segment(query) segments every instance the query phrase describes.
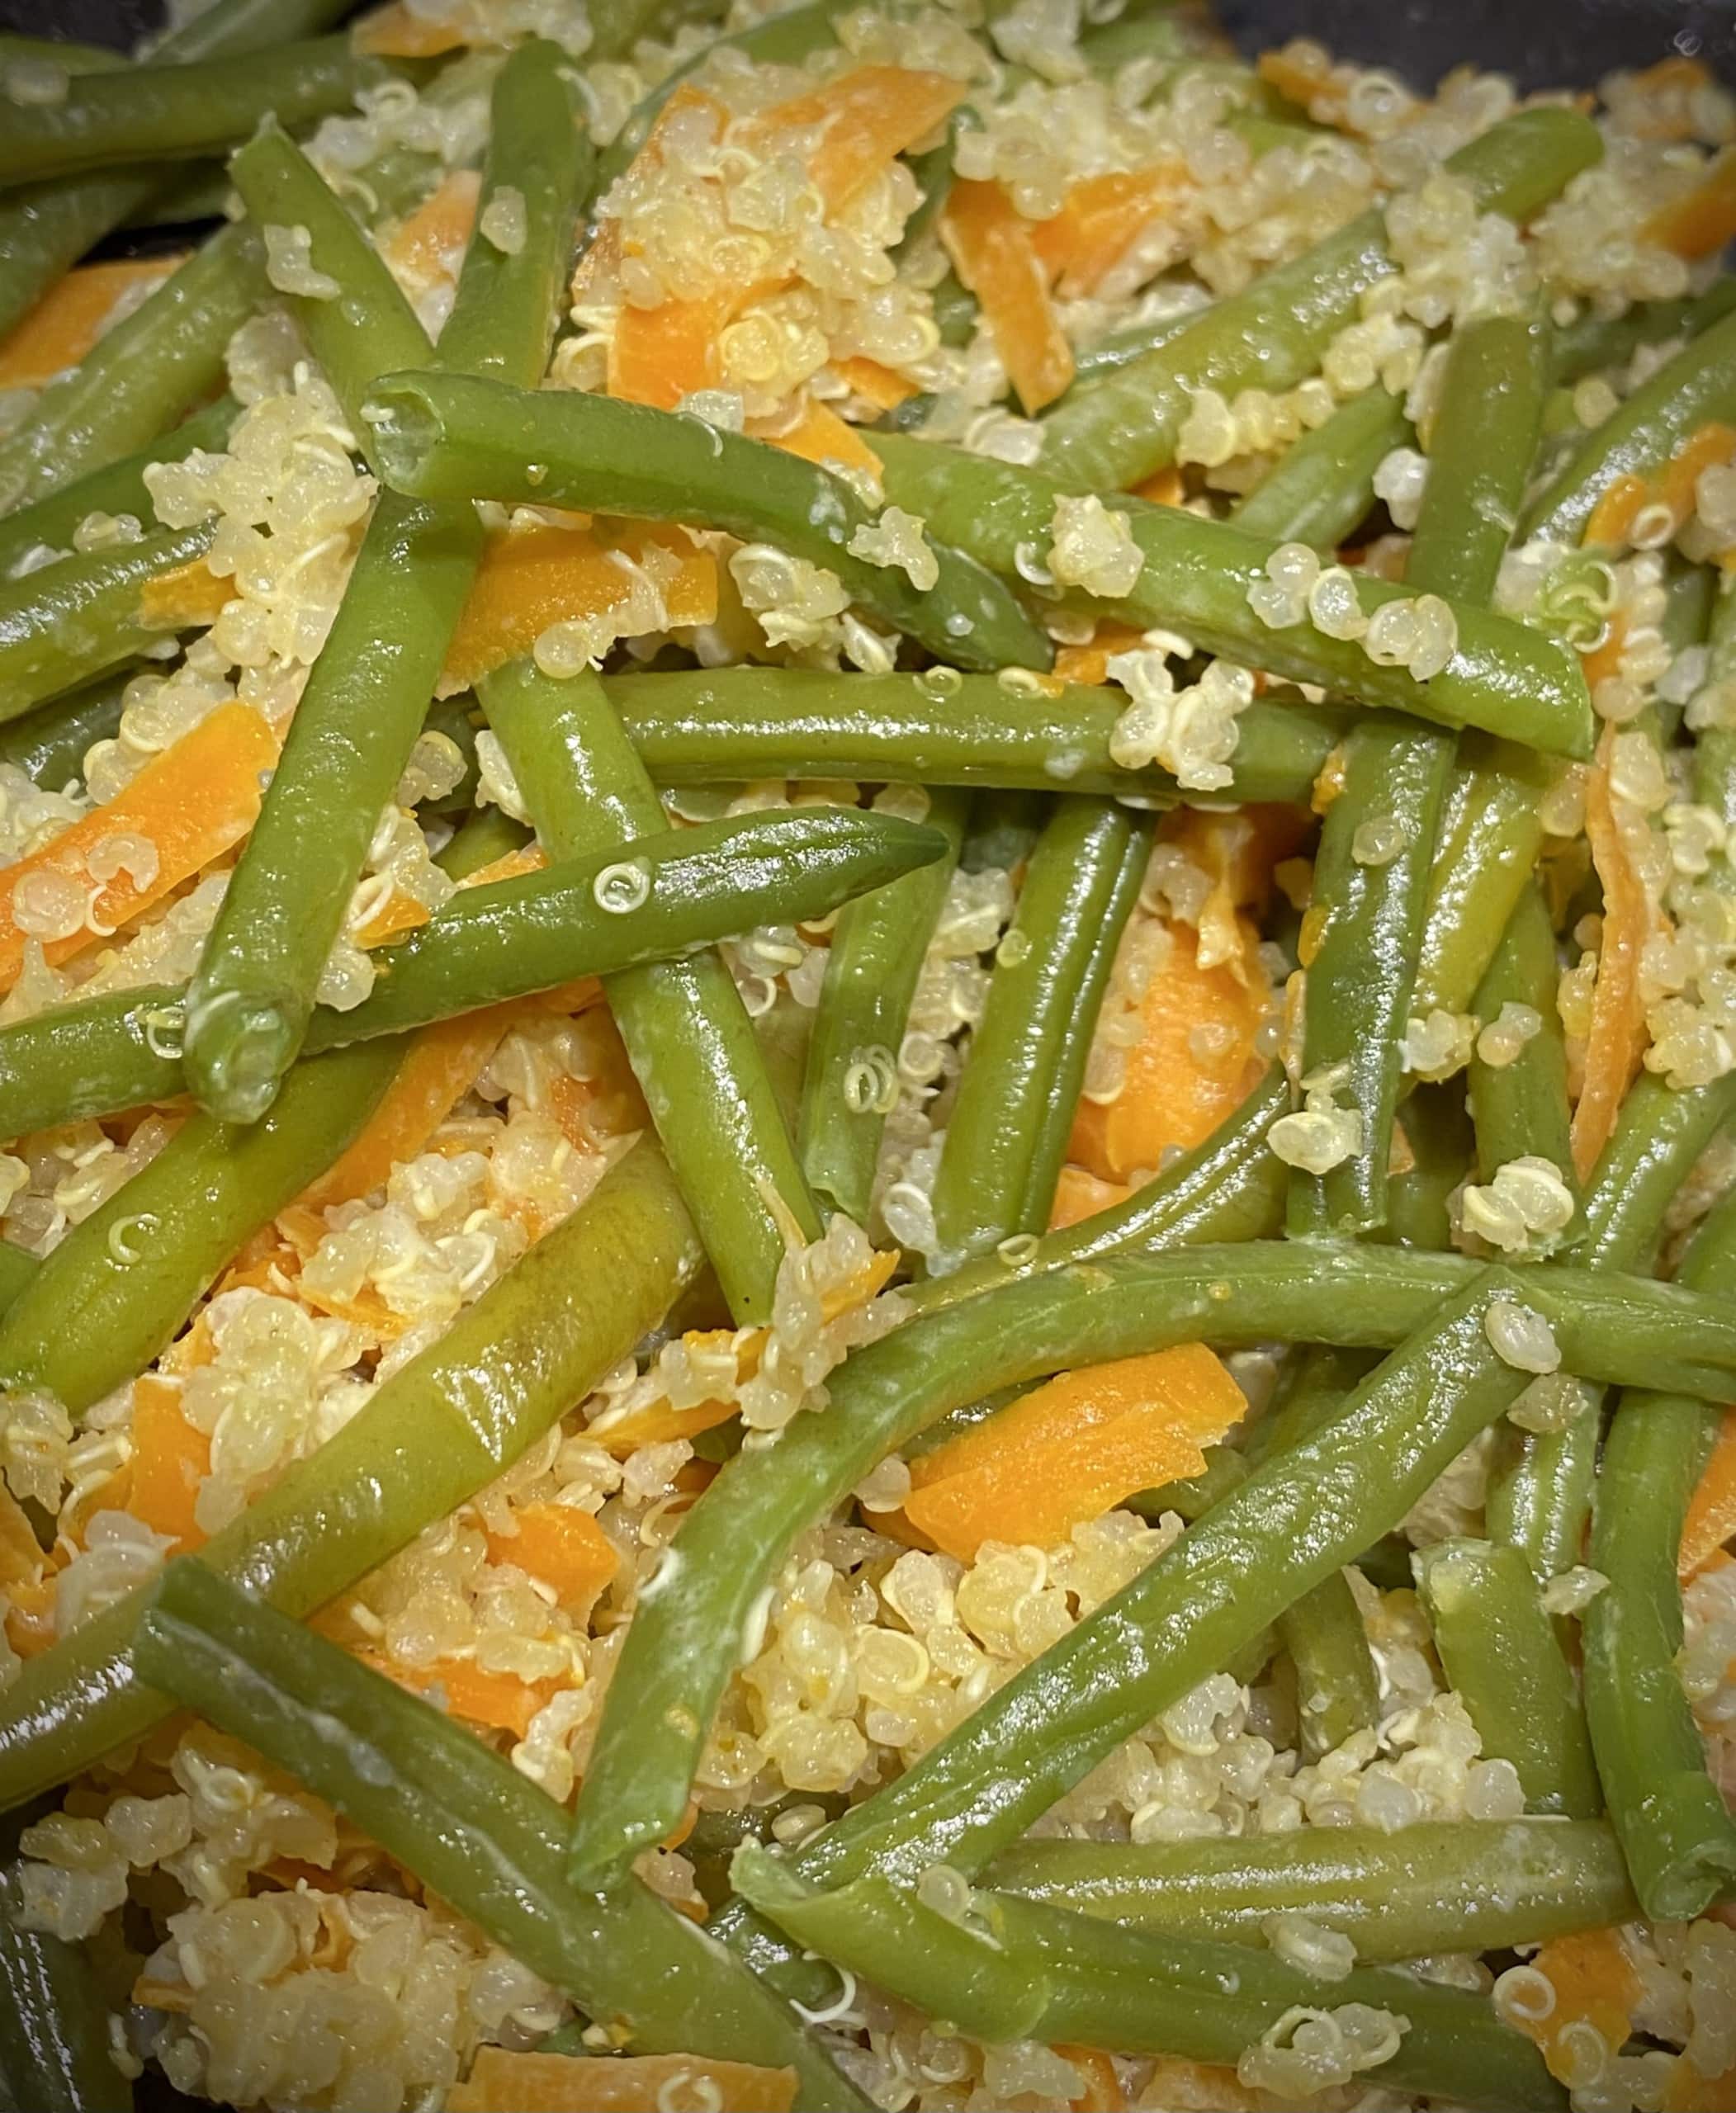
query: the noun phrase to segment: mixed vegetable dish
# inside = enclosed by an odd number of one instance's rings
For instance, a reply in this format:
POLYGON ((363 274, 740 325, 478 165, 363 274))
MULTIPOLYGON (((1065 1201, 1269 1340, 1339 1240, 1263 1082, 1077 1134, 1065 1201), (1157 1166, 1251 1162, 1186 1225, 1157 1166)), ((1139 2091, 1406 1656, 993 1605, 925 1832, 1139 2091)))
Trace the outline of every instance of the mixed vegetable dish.
POLYGON ((26 2113, 206 2104, 305 2113, 896 2112, 1716 2113, 1736 2105, 1736 99, 1693 53, 1543 94, 1465 64, 1430 91, 1303 40, 1246 59, 1186 0, 213 0, 138 54, 0 35, 0 2100, 26 2113))

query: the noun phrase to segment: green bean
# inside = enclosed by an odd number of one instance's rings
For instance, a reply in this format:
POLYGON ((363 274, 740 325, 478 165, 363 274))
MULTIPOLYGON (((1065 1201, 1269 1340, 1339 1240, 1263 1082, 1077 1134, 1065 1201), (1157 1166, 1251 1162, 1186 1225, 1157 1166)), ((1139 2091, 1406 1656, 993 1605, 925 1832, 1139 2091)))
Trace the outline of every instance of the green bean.
POLYGON ((1108 334, 1076 352, 1074 380, 1066 400, 1095 386, 1102 379, 1166 344, 1199 319, 1209 303, 1195 299, 1187 307, 1147 323, 1133 324, 1108 334))
POLYGON ((1473 1135, 1460 1086, 1450 1080, 1437 1085, 1423 1085, 1410 1095, 1402 1111, 1402 1126, 1412 1163, 1402 1171, 1388 1175, 1386 1222, 1379 1238, 1439 1251, 1453 1245, 1450 1208, 1455 1193, 1469 1176, 1472 1164, 1473 1135))
MULTIPOLYGON (((1001 871, 1017 882, 1029 861, 1050 812, 1050 798, 1033 790, 998 788, 981 793, 972 803, 960 851, 960 867, 972 875, 991 870, 1001 871)), ((981 683, 980 677, 961 680, 961 692, 971 683, 981 683)))
POLYGON ((1450 1538, 1419 1552, 1414 1561, 1418 1587, 1450 1686, 1460 1695, 1481 1739, 1483 1756, 1513 1766, 1530 1809, 1584 1820, 1601 1813, 1603 1801, 1574 1676, 1553 1633, 1530 1562, 1518 1548, 1465 1538, 1450 1538))
MULTIPOLYGON (((1728 830, 1736 824, 1736 725, 1715 722, 1696 730, 1691 759, 1693 799, 1714 809, 1728 830)), ((1709 684, 1728 683, 1736 676, 1736 575, 1725 574, 1710 614, 1707 634, 1709 684)), ((1708 876, 1712 885, 1729 892, 1736 884, 1736 872, 1727 861, 1713 861, 1708 876)))
POLYGON ((440 334, 438 359, 446 371, 481 374, 532 388, 543 378, 559 307, 569 280, 579 202, 588 187, 594 156, 575 114, 569 59, 558 45, 533 38, 511 54, 496 78, 491 96, 490 135, 474 233, 466 253, 452 309, 440 334), (499 248, 485 230, 490 208, 506 194, 504 206, 519 220, 511 250, 499 248))
POLYGON ((244 1242, 338 1158, 360 1131, 396 1071, 403 1050, 390 1038, 332 1052, 292 1071, 277 1104, 260 1123, 242 1131, 201 1114, 189 1118, 164 1149, 62 1240, 0 1322, 0 1387, 50 1392, 75 1417, 150 1364, 178 1331, 199 1298, 244 1242))
POLYGON ((228 226, 187 259, 137 309, 106 333, 78 366, 45 390, 30 420, 0 444, 0 504, 9 509, 35 501, 92 470, 106 467, 147 446, 223 385, 228 340, 254 310, 265 288, 261 247, 253 229, 228 226))
MULTIPOLYGON (((200 1560, 296 1618, 308 1614, 496 1478, 658 1323, 701 1258, 684 1208, 655 1147, 641 1142, 565 1222, 537 1241, 432 1345, 381 1385, 352 1419, 206 1544, 200 1560)), ((0 1809, 23 1801, 79 1772, 116 1746, 138 1738, 169 1713, 169 1701, 139 1677, 131 1648, 145 1595, 136 1591, 92 1618, 29 1663, 0 1699, 0 1809)))
POLYGON ((1655 472, 1706 423, 1736 421, 1736 315, 1726 315, 1691 341, 1641 384, 1606 421, 1586 434, 1546 489, 1525 513, 1520 529, 1522 540, 1544 539, 1578 546, 1601 495, 1620 477, 1655 472))
POLYGON ((126 688, 135 673, 130 666, 0 726, 0 763, 10 764, 44 789, 59 792, 84 778, 86 757, 92 745, 116 736, 121 723, 126 688))
POLYGON ((1407 566, 1407 581, 1449 598, 1483 603, 1492 598, 1503 553, 1516 518, 1538 445, 1549 347, 1548 331, 1536 314, 1481 317, 1452 333, 1438 409, 1430 438, 1430 475, 1407 566))
MULTIPOLYGON (((1438 1403, 1454 1399, 1452 1374, 1474 1370, 1492 1421, 1516 1394, 1525 1376, 1499 1363, 1480 1331, 1484 1306, 1519 1281, 1453 1256, 1253 1242, 1077 1264, 1029 1277, 922 1317, 857 1354, 830 1380, 827 1414, 797 1420, 771 1448, 738 1453, 686 1515, 674 1545, 679 1553, 641 1601, 617 1667, 575 1815, 574 1881, 594 1886, 669 1832, 680 1817, 706 1732, 762 1592, 772 1585, 794 1537, 826 1515, 877 1462, 947 1411, 993 1390, 1071 1368, 1199 1340, 1240 1347, 1261 1340, 1326 1340, 1391 1346, 1421 1326, 1425 1335, 1390 1387, 1417 1420, 1380 1452, 1369 1435, 1393 1411, 1364 1407, 1365 1387, 1332 1424, 1252 1477, 1189 1535, 1186 1548, 1220 1520, 1263 1520, 1260 1503, 1302 1463, 1324 1520, 1346 1517, 1320 1540, 1322 1559, 1277 1605, 1250 1594, 1260 1613, 1174 1693, 1206 1676, 1310 1586, 1340 1568, 1408 1510, 1408 1498, 1388 1517, 1381 1491, 1406 1489, 1442 1429, 1460 1428, 1438 1403), (1313 1489, 1311 1463, 1331 1454, 1341 1422, 1368 1441, 1369 1465, 1341 1490, 1313 1489), (1430 1354, 1425 1322, 1440 1302, 1477 1322, 1451 1359, 1430 1354), (1424 1368, 1435 1375, 1440 1400, 1426 1407, 1412 1399, 1424 1368), (1369 1496, 1369 1522, 1359 1526, 1349 1509, 1355 1492, 1369 1496)), ((1662 1283, 1587 1276, 1554 1266, 1531 1273, 1522 1298, 1554 1326, 1566 1368, 1593 1364, 1659 1375, 1646 1353, 1689 1365, 1716 1392, 1715 1359, 1736 1355, 1736 1321, 1662 1283), (1705 1361, 1686 1359, 1690 1314, 1696 1316, 1705 1361)), ((1188 1604, 1188 1634, 1218 1622, 1211 1586, 1188 1604)), ((1306 1524, 1284 1560, 1299 1564, 1318 1537, 1306 1524)), ((1277 1525, 1262 1523, 1258 1543, 1269 1549, 1277 1525)))
POLYGON ((109 2031, 110 2012, 81 1947, 21 1926, 21 1897, 15 1866, 0 1871, 0 2098, 25 2113, 133 2113, 132 2087, 115 2064, 109 2031))
POLYGON ((196 451, 223 448, 239 413, 234 401, 225 396, 194 413, 177 426, 131 454, 89 471, 0 519, 0 577, 10 574, 27 553, 41 549, 65 550, 73 546, 76 531, 92 514, 130 515, 148 527, 154 525, 154 503, 143 473, 154 464, 182 461, 196 451))
POLYGON ((122 221, 123 229, 158 234, 168 229, 220 220, 226 216, 227 204, 233 194, 225 165, 219 160, 185 163, 176 179, 122 221))
MULTIPOLYGON (((1102 687, 1069 685, 1055 693, 1010 689, 995 677, 937 669, 925 674, 839 675, 777 667, 604 676, 604 686, 655 782, 671 787, 745 778, 844 778, 882 782, 1126 795, 1166 803, 1185 797, 1161 768, 1129 769, 1112 760, 1109 741, 1123 704, 1102 687)), ((1304 801, 1346 725, 1346 714, 1282 693, 1256 701, 1242 713, 1227 800, 1304 801)))
POLYGON ((1360 1611, 1347 1576, 1341 1571, 1322 1580, 1278 1618, 1277 1633, 1294 1669, 1300 1742, 1304 1757, 1314 1761, 1335 1750, 1357 1732, 1372 1728, 1379 1721, 1379 1679, 1360 1611))
MULTIPOLYGON (((1610 1581, 1582 1615, 1586 1704, 1596 1760, 1634 1888, 1648 1917, 1683 1922, 1701 1914, 1736 1880, 1736 1827, 1706 1770, 1704 1745, 1680 1677, 1683 1616, 1677 1558, 1688 1505, 1720 1418, 1701 1404, 1662 1393, 1624 1396, 1611 1421, 1596 1486, 1589 1561, 1610 1581)), ((1680 1272, 1680 1281, 1727 1298, 1736 1293, 1736 1203, 1726 1197, 1696 1236, 1680 1272)))
POLYGON ((1538 1023, 1509 1060, 1492 1064, 1479 1052, 1472 1056, 1467 1087, 1476 1131, 1478 1170, 1483 1182, 1492 1182, 1501 1165, 1523 1156, 1538 1156, 1551 1162, 1575 1198, 1574 1217, 1556 1244, 1570 1246, 1584 1227, 1571 1146, 1563 1033, 1556 999, 1559 971, 1554 930, 1540 886, 1535 881, 1526 886, 1474 999, 1473 1010, 1486 1028, 1498 1021, 1508 1005, 1527 1009, 1538 1023))
MULTIPOLYGON (((110 230, 149 206, 165 189, 163 171, 138 168, 20 188, 0 198, 0 333, 10 330, 41 295, 110 230)), ((289 38, 308 35, 325 28, 348 12, 347 0, 216 0, 160 42, 153 55, 155 62, 182 63, 262 50, 289 38)))
POLYGON ((1333 551, 1364 522, 1374 502, 1374 478, 1386 455, 1410 441, 1412 433, 1401 400, 1377 385, 1339 406, 1326 422, 1292 444, 1250 494, 1232 509, 1229 518, 1245 530, 1281 543, 1297 540, 1333 551))
POLYGON ((1221 50, 1215 24, 1209 24, 1203 12, 1198 15, 1180 7, 1166 4, 1157 8, 1130 12, 1122 18, 1083 31, 1079 38, 1078 52, 1095 73, 1111 73, 1133 60, 1173 62, 1221 50))
POLYGON ((139 1625, 137 1655, 142 1675, 300 1780, 515 1957, 645 2051, 687 2051, 795 2070, 803 2106, 867 2113, 871 2102, 849 2085, 792 2011, 705 1934, 635 1881, 608 1899, 584 1899, 565 1885, 561 1861, 565 1815, 555 1800, 443 1714, 191 1558, 170 1567, 139 1625))
MULTIPOLYGON (((637 842, 627 859, 607 853, 460 893, 433 919, 376 957, 380 975, 371 995, 350 1010, 316 1009, 310 1023, 306 1054, 399 1032, 575 980, 678 957, 763 921, 793 923, 825 915, 857 893, 881 886, 942 853, 939 834, 892 818, 819 808, 727 820, 637 842), (617 907, 644 888, 639 907, 617 907)), ((176 1040, 183 1020, 187 988, 158 985, 81 1000, 0 1028, 0 1136, 18 1136, 46 1127, 173 1098, 187 1089, 176 1040)))
MULTIPOLYGON (((1083 606, 1144 629, 1157 624, 1181 630, 1199 648, 1445 725, 1489 726, 1543 749, 1578 756, 1590 753, 1593 719, 1578 662, 1561 647, 1517 622, 1464 605, 1452 605, 1458 645, 1448 666, 1421 682, 1403 667, 1375 665, 1358 641, 1330 638, 1308 621, 1273 630, 1256 617, 1246 598, 1276 546, 1231 524, 1204 519, 1179 508, 1122 501, 1145 568, 1130 594, 1083 606)), ((1038 472, 926 442, 874 432, 867 436, 882 461, 889 498, 927 520, 930 531, 1007 577, 1050 548, 1056 506, 1066 488, 1038 472)), ((1409 591, 1360 574, 1355 585, 1363 611, 1370 615, 1409 591)))
POLYGON ((1354 728, 1346 745, 1343 786, 1327 811, 1314 869, 1313 902, 1306 929, 1314 950, 1306 958, 1303 1076, 1340 1078, 1346 1105, 1361 1117, 1359 1140, 1347 1157, 1321 1175, 1298 1169, 1292 1176, 1288 1220, 1292 1233, 1358 1234, 1379 1230, 1387 1217, 1388 1170, 1406 1023, 1412 1012, 1412 977, 1426 910, 1426 887, 1455 744, 1444 732, 1413 733, 1400 723, 1376 721, 1354 728))
MULTIPOLYGON (((821 1235, 819 1216, 783 1120, 741 998, 721 957, 713 953, 638 967, 606 983, 608 999, 663 1145, 739 1326, 769 1323, 790 1224, 810 1241, 821 1235)), ((627 846, 658 830, 664 819, 655 793, 594 676, 554 680, 523 659, 484 679, 480 693, 550 858, 558 863, 627 846)))
POLYGON ((488 498, 519 503, 556 505, 722 528, 750 543, 764 541, 835 573, 852 597, 943 659, 974 668, 1047 667, 1052 656, 1048 638, 1007 588, 972 559, 929 539, 939 576, 926 590, 918 590, 902 570, 854 555, 849 546, 874 520, 853 488, 829 471, 769 444, 708 427, 690 417, 581 392, 521 392, 473 377, 394 374, 374 386, 367 404, 375 455, 390 484, 420 499, 488 498))
POLYGON ((159 645, 165 640, 209 620, 206 593, 185 591, 186 570, 199 565, 214 539, 214 524, 206 522, 190 529, 156 531, 136 542, 73 557, 0 586, 0 722, 12 721, 159 645))
POLYGON ((105 45, 10 33, 0 35, 0 69, 9 69, 21 60, 54 66, 72 77, 92 72, 115 71, 129 64, 128 54, 105 45))
POLYGON ((1361 1959, 1402 1961, 1445 1953, 1472 1954, 1541 1943, 1554 1936, 1625 1922, 1636 1912, 1616 1839, 1606 1823, 1534 1819, 1484 1822, 1464 1819, 1412 1825, 1395 1832, 1365 1825, 1305 1829, 1279 1834, 1128 1844, 1048 1838, 1015 1844, 985 1873, 985 1885, 1162 1934, 1260 1945, 1270 1916, 1295 1912, 1352 1938, 1361 1959))
POLYGON ((599 197, 623 173, 648 137, 658 116, 675 89, 707 64, 715 51, 740 51, 757 65, 796 65, 834 43, 833 20, 840 11, 841 0, 811 0, 811 3, 773 16, 734 34, 718 37, 670 73, 636 106, 617 138, 598 158, 594 187, 599 197))
POLYGON ((1428 907, 1415 978, 1412 1010, 1421 1017, 1436 1009, 1455 1014, 1467 1011, 1535 866, 1543 840, 1540 802, 1553 775, 1547 761, 1514 742, 1467 735, 1459 743, 1429 884, 1428 907))
POLYGON ((1627 362, 1640 347, 1662 343, 1678 336, 1694 337, 1736 308, 1736 277, 1720 276, 1701 294, 1672 300, 1633 303, 1619 318, 1606 319, 1590 307, 1573 323, 1554 329, 1550 355, 1551 381, 1558 385, 1569 385, 1592 373, 1627 362))
POLYGON ((942 792, 931 797, 926 820, 944 837, 948 849, 941 859, 845 907, 834 928, 802 1087, 799 1142, 804 1169, 813 1190, 827 1205, 866 1226, 884 1123, 897 1090, 897 1064, 910 1008, 958 861, 967 803, 961 794, 942 792))
MULTIPOLYGON (((1204 1448, 1204 1469, 1199 1474, 1137 1493, 1127 1500, 1129 1507, 1148 1519, 1157 1520, 1171 1511, 1190 1524, 1246 1479, 1250 1465, 1242 1454, 1229 1444, 1204 1448)), ((912 1454, 926 1449, 938 1426, 933 1427, 906 1450, 912 1454)))
MULTIPOLYGON (((1193 390, 1209 386, 1230 397, 1246 386, 1286 390, 1315 372, 1334 337, 1360 314, 1363 295, 1391 270, 1382 212, 1370 210, 1294 260, 1261 276, 1244 291, 1219 301, 1186 331, 1089 390, 1070 397, 1045 418, 1044 467, 1074 490, 1123 490, 1171 462, 1193 390)), ((1474 188, 1479 211, 1498 211, 1521 221, 1556 195, 1578 172, 1600 158, 1601 145, 1590 119, 1557 108, 1525 111, 1494 126, 1448 159, 1445 168, 1474 188)))
POLYGON ((197 157, 245 138, 268 116, 289 126, 300 126, 352 107, 358 94, 392 78, 393 67, 355 51, 348 36, 333 35, 279 45, 267 68, 249 54, 136 68, 76 77, 63 97, 50 104, 12 105, 0 149, 0 184, 17 185, 117 164, 197 157))
POLYGON ((491 806, 473 811, 459 827, 447 846, 436 855, 436 863, 452 879, 462 882, 490 864, 526 847, 531 833, 499 807, 491 806))
POLYGON ((37 1258, 11 1243, 0 1239, 0 1314, 3 1314, 22 1294, 34 1279, 40 1265, 37 1258))
POLYGON ((360 414, 362 403, 376 377, 383 371, 425 364, 433 355, 411 304, 361 228, 300 151, 275 124, 268 122, 234 155, 229 164, 231 177, 255 225, 307 229, 309 267, 338 289, 329 298, 293 295, 293 310, 362 446, 367 450, 370 433, 360 414))
POLYGON ((1011 928, 1000 943, 982 1019, 973 1033, 950 1116, 933 1194, 934 1217, 943 1269, 987 1252, 1012 1236, 1035 1235, 1046 1227, 1083 1077, 1089 1047, 1122 929, 1138 894, 1149 853, 1150 833, 1117 804, 1071 798, 1058 803, 1030 858, 1011 928))
POLYGON ((966 103, 955 109, 948 118, 944 138, 932 149, 910 159, 909 167, 918 188, 918 201, 906 219, 902 233, 891 254, 901 260, 936 226, 953 189, 957 143, 961 133, 981 129, 981 117, 972 106, 966 103))

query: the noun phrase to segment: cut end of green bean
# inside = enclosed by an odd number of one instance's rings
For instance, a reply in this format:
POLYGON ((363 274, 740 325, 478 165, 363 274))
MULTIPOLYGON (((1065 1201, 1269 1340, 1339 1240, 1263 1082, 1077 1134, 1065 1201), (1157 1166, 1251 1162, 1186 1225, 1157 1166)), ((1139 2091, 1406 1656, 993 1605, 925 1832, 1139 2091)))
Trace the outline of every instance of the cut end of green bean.
POLYGON ((223 1121, 242 1124, 256 1123, 272 1105, 283 1077, 299 1052, 304 1024, 296 1009, 267 999, 250 999, 236 991, 220 991, 202 1002, 196 990, 189 996, 182 1059, 188 1084, 200 1105, 223 1121))

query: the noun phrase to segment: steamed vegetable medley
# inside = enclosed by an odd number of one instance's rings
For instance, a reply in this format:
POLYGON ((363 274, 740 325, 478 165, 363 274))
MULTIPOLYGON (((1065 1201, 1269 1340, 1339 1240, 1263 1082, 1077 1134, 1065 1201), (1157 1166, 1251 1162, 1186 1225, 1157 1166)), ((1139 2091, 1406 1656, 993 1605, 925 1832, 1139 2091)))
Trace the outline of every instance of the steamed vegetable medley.
POLYGON ((779 13, 573 0, 398 0, 341 29, 331 0, 217 0, 144 55, 0 40, 0 2073, 20 2113, 111 2113, 134 2092, 303 2113, 1258 2109, 1717 2113, 1736 2087, 1736 102, 1688 56, 1550 96, 1464 67, 1429 95, 1300 41, 1246 64, 1185 8, 809 3, 779 13))

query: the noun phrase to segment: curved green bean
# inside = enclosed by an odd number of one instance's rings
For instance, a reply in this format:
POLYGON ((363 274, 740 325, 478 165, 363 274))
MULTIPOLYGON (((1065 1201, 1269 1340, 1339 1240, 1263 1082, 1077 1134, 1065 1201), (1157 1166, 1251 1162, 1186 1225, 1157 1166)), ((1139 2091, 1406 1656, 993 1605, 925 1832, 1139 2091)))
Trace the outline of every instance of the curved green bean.
POLYGON ((1448 792, 1429 884, 1428 905, 1415 977, 1412 1009, 1421 1017, 1435 1009, 1466 1012, 1536 864, 1544 836, 1540 804, 1553 776, 1547 759, 1511 741, 1468 734, 1461 739, 1448 792))
POLYGON ((121 721, 125 690, 135 673, 130 666, 0 726, 0 763, 11 764, 45 789, 61 791, 84 777, 86 755, 96 743, 115 737, 121 721))
MULTIPOLYGON (((199 1560, 295 1617, 305 1616, 498 1477, 656 1325, 699 1265, 700 1252, 684 1208, 656 1149, 642 1142, 606 1175, 590 1198, 458 1316, 447 1331, 374 1392, 356 1416, 315 1452, 296 1463, 234 1523, 206 1543, 199 1560)), ((170 1712, 170 1699, 140 1677, 132 1645, 148 1595, 136 1591, 93 1617, 31 1662, 0 1698, 0 1808, 9 1808, 79 1772, 116 1746, 137 1738, 170 1712)))
POLYGON ((1137 899, 1149 853, 1150 830, 1115 803, 1072 799, 1058 803, 1030 858, 1011 926, 1001 942, 982 1019, 974 1031, 948 1121, 932 1200, 943 1274, 1015 1235, 1038 1233, 1047 1224, 1094 1029, 1122 929, 1137 899))
POLYGON ((1642 347, 1662 343, 1681 334, 1692 338, 1736 309, 1736 279, 1722 274, 1701 294, 1672 300, 1634 303, 1619 318, 1604 318, 1590 307, 1572 323, 1553 330, 1550 355, 1550 378, 1554 385, 1568 385, 1590 374, 1626 362, 1642 347))
POLYGON ((1351 1937, 1362 1959, 1403 1961, 1444 1953, 1476 1953, 1544 1942, 1554 1936, 1624 1922, 1635 1912, 1618 1842, 1606 1823, 1534 1819, 1490 1822, 1457 1819, 1388 1830, 1360 1825, 1238 1837, 1108 1844, 1059 1839, 1024 1841, 1009 1849, 984 1873, 985 1885, 1157 1932, 1258 1945, 1268 1917, 1295 1912, 1351 1937))
POLYGON ((1296 540, 1333 551, 1363 522, 1374 502, 1374 478, 1385 455, 1407 442, 1412 433, 1401 400, 1378 385, 1341 404, 1324 423, 1294 442, 1250 494, 1232 509, 1228 518, 1242 529, 1280 543, 1296 540))
POLYGON ((521 392, 472 377, 408 373, 387 376, 371 390, 367 408, 375 457, 395 488, 421 499, 490 499, 523 504, 549 504, 722 528, 750 543, 766 541, 835 574, 850 595, 944 659, 973 668, 1047 667, 1052 655, 1047 636, 1005 586, 972 558, 929 538, 938 577, 920 591, 901 569, 870 561, 849 547, 875 518, 852 487, 828 470, 764 442, 716 429, 686 415, 583 392, 521 392))
POLYGON ((1550 1161, 1575 1197, 1575 1216, 1556 1244, 1571 1246, 1583 1225, 1572 1151, 1564 1040, 1556 997, 1559 971, 1554 928, 1539 885, 1527 885, 1473 1000, 1473 1011, 1486 1026, 1498 1020, 1507 1005, 1524 1006, 1540 1023, 1510 1061, 1497 1065, 1474 1054, 1469 1070, 1468 1094, 1476 1132, 1478 1171, 1482 1182, 1491 1182, 1501 1165, 1522 1156, 1538 1156, 1550 1161))
POLYGON ((946 839, 947 853, 932 864, 846 906, 835 925, 807 1060, 801 1101, 799 1144, 807 1178, 817 1195, 860 1225, 866 1226, 889 1098, 896 1091, 896 1063, 925 957, 956 868, 967 804, 961 794, 942 792, 931 797, 926 820, 946 839))
POLYGON ((32 2113, 134 2113, 132 2086, 115 2065, 109 2035, 110 2013, 83 1949, 59 1938, 20 1926, 21 1901, 16 1867, 0 1871, 0 2089, 11 2104, 32 2113))

